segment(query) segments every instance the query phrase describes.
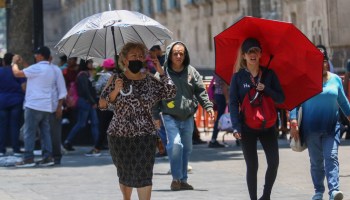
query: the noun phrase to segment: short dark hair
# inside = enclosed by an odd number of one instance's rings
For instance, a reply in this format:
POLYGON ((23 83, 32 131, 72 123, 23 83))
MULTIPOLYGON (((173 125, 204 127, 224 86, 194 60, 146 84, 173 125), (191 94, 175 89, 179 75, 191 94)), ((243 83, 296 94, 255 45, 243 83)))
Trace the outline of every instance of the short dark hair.
POLYGON ((67 56, 66 55, 62 55, 61 57, 60 55, 60 60, 63 62, 67 62, 67 56))
POLYGON ((325 46, 321 44, 320 44, 316 46, 317 48, 323 50, 321 51, 324 56, 325 61, 326 60, 329 60, 328 54, 325 46))
POLYGON ((38 54, 42 55, 47 61, 50 57, 51 55, 50 49, 48 47, 44 46, 41 46, 37 48, 34 52, 34 54, 38 54))
POLYGON ((88 63, 92 63, 93 61, 91 59, 87 60, 81 59, 79 65, 79 71, 87 71, 90 69, 86 66, 88 66, 88 63))
POLYGON ((185 57, 183 63, 184 66, 188 66, 190 63, 190 59, 188 51, 186 46, 181 42, 176 42, 171 48, 170 53, 169 51, 168 61, 168 65, 171 66, 172 64, 172 62, 170 58, 172 54, 173 50, 173 47, 178 44, 182 45, 183 47, 184 45, 185 53, 184 51, 185 55, 184 55, 185 57))
POLYGON ((13 56, 15 56, 11 53, 9 52, 5 54, 3 59, 5 67, 6 66, 7 66, 11 65, 13 56))
POLYGON ((151 47, 150 51, 161 50, 161 49, 160 45, 155 45, 151 47))

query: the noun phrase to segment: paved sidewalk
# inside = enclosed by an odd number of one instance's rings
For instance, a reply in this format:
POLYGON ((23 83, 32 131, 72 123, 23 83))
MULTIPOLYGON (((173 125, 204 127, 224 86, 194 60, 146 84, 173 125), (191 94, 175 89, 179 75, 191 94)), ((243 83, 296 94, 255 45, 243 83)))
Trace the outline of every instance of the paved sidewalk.
MULTIPOLYGON (((62 165, 48 168, 37 167, 26 169, 17 169, 13 167, 0 167, 0 200, 96 200, 123 199, 117 184, 116 170, 107 151, 104 151, 102 157, 85 157, 84 153, 88 151, 90 147, 77 147, 76 151, 65 155, 62 165)), ((232 137, 227 137, 229 146, 225 148, 217 149, 208 148, 206 144, 194 146, 190 164, 193 168, 188 181, 194 186, 195 190, 174 192, 170 190, 171 176, 167 174, 169 167, 168 161, 164 159, 157 159, 154 169, 152 199, 159 200, 173 200, 177 199, 186 200, 205 200, 209 199, 216 200, 249 200, 245 179, 245 165, 240 147, 236 146, 232 137)), ((280 146, 280 164, 278 176, 272 194, 272 199, 287 200, 309 200, 313 194, 313 190, 309 170, 309 162, 307 151, 300 153, 292 152, 288 145, 286 140, 279 140, 280 146)), ((350 141, 343 141, 339 151, 341 188, 344 192, 345 200, 350 198, 350 141)), ((259 160, 260 164, 258 180, 258 194, 261 194, 263 187, 263 178, 266 167, 264 154, 259 144, 259 160)), ((131 199, 138 199, 135 189, 131 199)), ((202 135, 204 139, 209 140, 209 135, 202 135)), ((326 194, 324 199, 328 200, 326 194)))

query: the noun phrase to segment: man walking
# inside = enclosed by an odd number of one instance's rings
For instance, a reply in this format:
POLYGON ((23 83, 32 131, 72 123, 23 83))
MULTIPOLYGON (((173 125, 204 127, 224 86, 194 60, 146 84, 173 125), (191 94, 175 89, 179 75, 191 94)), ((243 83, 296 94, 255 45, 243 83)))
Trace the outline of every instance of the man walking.
POLYGON ((49 122, 50 114, 56 110, 54 103, 55 72, 49 61, 50 55, 50 51, 48 47, 43 46, 34 51, 34 55, 36 63, 22 70, 17 67, 22 62, 22 58, 18 55, 13 56, 12 71, 16 77, 27 77, 27 84, 25 96, 24 111, 24 146, 25 150, 23 160, 22 162, 16 163, 16 167, 32 167, 36 165, 33 152, 34 150, 36 133, 39 128, 40 132, 43 159, 38 164, 42 166, 50 166, 54 165, 54 161, 52 157, 52 147, 49 122))
POLYGON ((62 153, 61 150, 62 140, 61 142, 62 134, 62 120, 63 106, 63 102, 67 94, 67 91, 64 78, 61 69, 57 66, 51 63, 51 67, 55 70, 55 82, 53 90, 53 107, 51 108, 56 109, 51 113, 49 121, 51 137, 52 141, 52 156, 54 160, 54 164, 57 165, 61 164, 62 153))

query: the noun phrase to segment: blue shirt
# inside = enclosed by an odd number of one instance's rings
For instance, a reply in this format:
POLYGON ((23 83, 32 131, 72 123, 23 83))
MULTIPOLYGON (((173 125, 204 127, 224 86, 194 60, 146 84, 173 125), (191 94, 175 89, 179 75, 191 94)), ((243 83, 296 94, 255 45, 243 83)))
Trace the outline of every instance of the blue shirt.
MULTIPOLYGON (((313 97, 302 104, 302 125, 301 129, 304 135, 308 134, 327 133, 334 134, 338 117, 338 111, 340 107, 346 116, 350 116, 350 106, 343 89, 342 82, 340 77, 330 72, 330 79, 323 84, 323 89, 321 93, 313 97)), ((290 119, 296 119, 297 110, 293 109, 290 114, 290 119)))
POLYGON ((21 84, 25 82, 25 79, 21 78, 16 78, 13 74, 12 69, 9 65, 5 67, 0 67, 0 109, 3 109, 14 105, 21 104, 23 103, 24 97, 24 92, 22 91, 21 84))

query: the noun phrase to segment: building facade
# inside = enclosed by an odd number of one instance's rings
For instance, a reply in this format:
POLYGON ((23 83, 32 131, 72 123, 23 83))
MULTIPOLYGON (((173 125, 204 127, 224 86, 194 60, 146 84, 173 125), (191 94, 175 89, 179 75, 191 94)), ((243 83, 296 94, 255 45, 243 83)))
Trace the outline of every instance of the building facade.
MULTIPOLYGON (((350 56, 350 34, 345 34, 350 32, 350 26, 346 21, 350 16, 350 12, 346 12, 350 7, 350 0, 56 0, 60 2, 60 8, 53 11, 44 12, 46 16, 51 14, 50 18, 45 16, 45 28, 51 31, 45 31, 45 42, 51 45, 58 42, 63 35, 78 22, 84 18, 93 14, 111 9, 123 9, 137 11, 142 13, 158 21, 169 29, 173 34, 173 41, 181 40, 186 44, 189 50, 191 59, 191 64, 199 68, 208 69, 215 69, 215 49, 213 37, 231 25, 243 16, 249 15, 271 19, 287 21, 291 22, 301 30, 315 45, 319 44, 323 44, 327 47, 334 65, 340 69, 344 69, 346 61, 350 56), (51 19, 55 19, 59 23, 52 23, 51 19), (52 15, 58 15, 57 19, 52 15)), ((172 41, 167 41, 163 49, 172 41)))
POLYGON ((282 5, 283 9, 282 20, 293 22, 315 45, 322 44, 326 46, 331 59, 337 70, 344 71, 347 61, 350 57, 350 25, 347 21, 350 17, 350 1, 346 0, 283 0, 282 5))
POLYGON ((6 12, 5 8, 0 8, 0 57, 4 57, 3 56, 6 50, 6 30, 7 32, 6 27, 6 12))

